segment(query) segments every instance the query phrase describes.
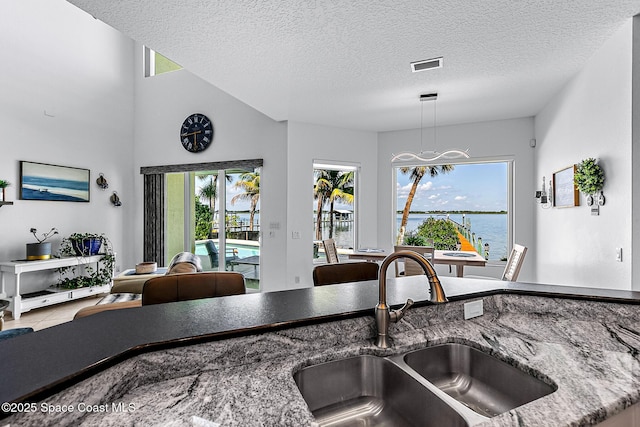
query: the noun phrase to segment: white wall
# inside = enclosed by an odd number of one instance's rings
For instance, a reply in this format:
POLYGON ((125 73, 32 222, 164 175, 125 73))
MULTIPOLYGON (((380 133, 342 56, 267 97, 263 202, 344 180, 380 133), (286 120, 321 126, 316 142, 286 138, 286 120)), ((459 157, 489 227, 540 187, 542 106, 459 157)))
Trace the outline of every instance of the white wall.
POLYGON ((631 219, 632 215, 631 196, 631 95, 632 27, 630 20, 595 53, 587 64, 535 118, 535 134, 538 143, 536 165, 536 183, 545 175, 548 180, 552 173, 591 157, 598 159, 606 174, 605 188, 606 205, 601 208, 599 216, 591 216, 582 194, 579 207, 536 211, 537 278, 539 282, 606 288, 631 289, 631 219), (615 261, 615 247, 623 248, 623 263, 615 261))
POLYGON ((287 275, 286 288, 314 286, 312 280, 314 231, 313 224, 313 164, 314 160, 336 161, 358 164, 360 168, 358 211, 358 245, 364 247, 374 247, 378 245, 376 228, 379 209, 377 184, 377 137, 375 132, 356 131, 295 122, 289 122, 288 135, 288 172, 287 191, 289 195, 287 209, 287 275), (291 239, 293 231, 300 232, 300 239, 291 239))
MULTIPOLYGON (((640 15, 636 15, 633 19, 632 56, 632 137, 631 149, 632 153, 631 159, 632 165, 636 165, 640 164, 640 15)), ((631 188, 632 194, 632 212, 640 212, 640 168, 632 168, 631 188)), ((640 215, 632 215, 632 230, 631 234, 632 242, 632 253, 640 253, 640 215)), ((632 288, 635 292, 640 290, 640 257, 630 258, 632 274, 631 280, 632 284, 632 288)))
POLYGON ((285 282, 284 261, 285 246, 287 190, 286 145, 286 123, 278 123, 185 70, 176 71, 149 78, 142 77, 142 46, 136 45, 135 127, 134 176, 135 199, 130 201, 135 205, 135 212, 131 218, 133 231, 129 240, 133 246, 135 256, 130 265, 142 261, 143 247, 143 180, 139 167, 263 158, 264 162, 261 177, 260 217, 262 230, 261 271, 261 283, 264 291, 285 282), (206 115, 214 122, 214 138, 212 144, 202 153, 192 153, 185 150, 181 144, 179 136, 180 127, 187 116, 197 111, 206 115))
POLYGON ((56 226, 61 234, 53 239, 53 251, 57 250, 61 237, 76 232, 105 233, 111 240, 120 259, 129 259, 130 249, 127 236, 127 219, 133 210, 133 193, 127 184, 132 179, 133 113, 132 41, 64 0, 3 0, 0 4, 0 36, 3 60, 0 69, 0 127, 2 134, 0 161, 0 177, 14 184, 7 189, 7 199, 14 201, 14 205, 0 208, 0 260, 23 259, 25 255, 25 243, 36 242, 28 230, 33 226, 42 232, 56 226), (90 203, 54 202, 19 200, 19 160, 91 169, 91 199, 90 203), (101 191, 94 182, 101 171, 109 181, 108 191, 101 191), (108 200, 113 190, 117 191, 125 205, 115 209, 108 200))
MULTIPOLYGON (((496 157, 514 159, 514 205, 513 216, 515 220, 513 241, 531 249, 535 242, 534 215, 535 204, 533 196, 534 188, 533 178, 534 149, 530 147, 530 141, 533 137, 533 118, 516 119, 437 127, 437 144, 439 149, 452 148, 469 149, 473 161, 496 157)), ((394 243, 394 229, 396 223, 393 167, 391 163, 392 154, 404 151, 420 151, 420 129, 385 132, 379 134, 378 182, 378 245, 391 251, 394 243)), ((520 281, 532 281, 535 261, 535 250, 528 253, 519 277, 520 281)), ((466 268, 465 273, 497 276, 501 272, 501 268, 466 268)))
MULTIPOLYGON (((376 246, 377 200, 375 188, 377 169, 376 133, 354 131, 300 123, 278 123, 274 121, 185 70, 165 74, 144 79, 139 69, 136 73, 135 152, 135 174, 143 166, 263 158, 264 166, 261 175, 261 225, 262 229, 261 270, 261 284, 263 292, 312 286, 313 206, 313 161, 318 159, 357 163, 361 165, 361 194, 359 205, 360 243, 366 246, 376 246), (178 138, 179 128, 185 117, 194 112, 203 112, 214 121, 215 135, 213 144, 202 153, 192 154, 183 149, 178 138), (300 232, 301 239, 292 239, 292 231, 300 232)), ((142 176, 135 175, 135 184, 137 197, 133 240, 136 254, 142 257, 142 176)))

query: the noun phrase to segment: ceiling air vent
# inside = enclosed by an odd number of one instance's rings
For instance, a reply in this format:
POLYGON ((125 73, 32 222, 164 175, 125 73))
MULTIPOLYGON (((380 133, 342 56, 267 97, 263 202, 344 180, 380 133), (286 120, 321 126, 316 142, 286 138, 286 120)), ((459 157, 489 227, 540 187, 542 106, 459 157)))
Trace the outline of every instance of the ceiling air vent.
POLYGON ((420 97, 420 101, 433 101, 437 100, 438 94, 436 93, 431 93, 427 94, 421 94, 420 97))
POLYGON ((441 68, 442 66, 443 57, 434 58, 410 63, 412 72, 416 72, 428 70, 432 69, 441 68))

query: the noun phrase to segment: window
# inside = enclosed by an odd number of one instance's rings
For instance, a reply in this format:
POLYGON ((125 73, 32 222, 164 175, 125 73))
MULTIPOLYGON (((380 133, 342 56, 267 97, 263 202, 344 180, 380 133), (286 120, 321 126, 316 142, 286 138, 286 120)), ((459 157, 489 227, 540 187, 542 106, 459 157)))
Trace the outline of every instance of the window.
POLYGON ((335 240, 340 258, 345 258, 357 245, 356 221, 357 215, 356 211, 358 167, 354 165, 340 165, 316 162, 313 169, 314 179, 314 261, 326 262, 322 241, 330 238, 335 240))
POLYGON ((396 187, 396 209, 395 242, 406 244, 419 244, 422 238, 432 238, 437 249, 473 249, 485 257, 487 251, 489 260, 506 260, 511 245, 510 240, 512 218, 510 216, 511 199, 509 193, 512 161, 496 161, 492 162, 429 165, 419 165, 396 167, 395 173, 396 187), (453 240, 439 234, 453 233, 453 240), (430 217, 429 224, 425 224, 430 217))
POLYGON ((143 50, 144 54, 144 77, 150 77, 168 72, 182 69, 182 67, 159 53, 145 46, 143 50))

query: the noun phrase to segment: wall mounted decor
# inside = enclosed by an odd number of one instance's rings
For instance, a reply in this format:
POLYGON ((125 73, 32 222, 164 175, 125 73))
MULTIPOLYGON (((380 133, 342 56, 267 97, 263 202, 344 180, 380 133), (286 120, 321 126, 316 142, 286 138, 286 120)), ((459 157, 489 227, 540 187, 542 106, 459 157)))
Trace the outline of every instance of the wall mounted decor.
POLYGON ((549 183, 549 189, 547 193, 546 187, 545 183, 546 179, 543 175, 542 181, 542 185, 541 190, 535 192, 536 202, 544 209, 550 208, 552 205, 552 186, 550 181, 549 183))
POLYGON ((90 198, 89 179, 90 181, 90 170, 72 167, 60 166, 24 161, 20 161, 20 199, 25 200, 37 200, 83 202, 89 202, 90 198))
POLYGON ((118 195, 117 196, 117 192, 114 191, 110 198, 111 203, 116 207, 118 207, 122 205, 122 203, 118 195))
POLYGON ((574 183, 574 177, 576 166, 573 165, 554 173, 553 172, 552 187, 552 199, 554 207, 573 207, 579 205, 579 193, 577 188, 574 183))
POLYGON ((585 193, 587 206, 591 207, 592 215, 599 215, 599 206, 605 205, 605 197, 601 190, 604 186, 605 180, 604 172, 594 158, 588 158, 581 161, 577 166, 574 178, 574 182, 580 192, 585 193))
POLYGON ((109 186, 107 181, 103 174, 104 173, 99 173, 99 177, 96 179, 96 183, 102 190, 106 190, 108 187, 109 186))
POLYGON ((205 150, 211 143, 213 139, 214 131, 212 122, 205 114, 195 113, 186 118, 180 128, 180 140, 183 147, 188 151, 195 153, 205 150))

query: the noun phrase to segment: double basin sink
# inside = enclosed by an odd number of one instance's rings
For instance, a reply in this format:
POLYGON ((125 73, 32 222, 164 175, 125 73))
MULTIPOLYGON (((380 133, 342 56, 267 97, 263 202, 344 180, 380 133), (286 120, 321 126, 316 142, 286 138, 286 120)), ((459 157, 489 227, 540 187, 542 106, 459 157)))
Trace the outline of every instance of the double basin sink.
POLYGON ((294 374, 295 381, 303 397, 320 426, 470 426, 554 392, 558 388, 470 345, 448 343, 387 357, 362 355, 306 367, 294 374))

